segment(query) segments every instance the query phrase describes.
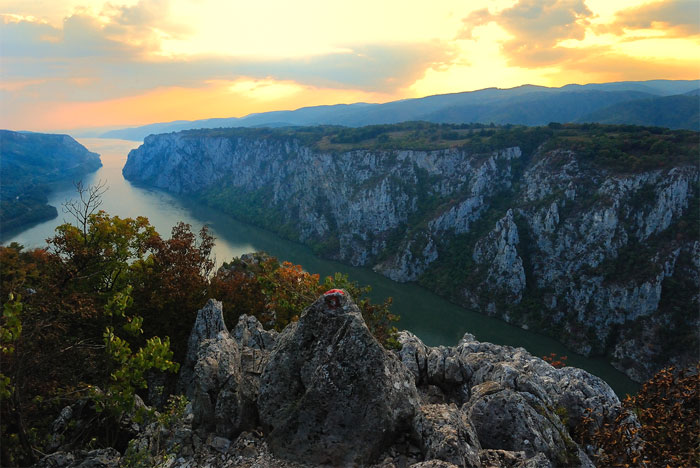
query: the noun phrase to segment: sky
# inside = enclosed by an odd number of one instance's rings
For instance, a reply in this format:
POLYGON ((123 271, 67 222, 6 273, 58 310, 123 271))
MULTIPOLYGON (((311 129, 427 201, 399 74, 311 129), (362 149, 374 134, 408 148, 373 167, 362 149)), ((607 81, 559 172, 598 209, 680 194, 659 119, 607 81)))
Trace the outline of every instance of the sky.
POLYGON ((694 0, 637 1, 621 0, 277 0, 0 0, 0 129, 43 131, 134 126, 157 122, 223 117, 239 117, 252 113, 337 103, 378 102, 494 87, 506 88, 527 84, 558 86, 566 84, 631 80, 700 79, 700 2, 694 0))

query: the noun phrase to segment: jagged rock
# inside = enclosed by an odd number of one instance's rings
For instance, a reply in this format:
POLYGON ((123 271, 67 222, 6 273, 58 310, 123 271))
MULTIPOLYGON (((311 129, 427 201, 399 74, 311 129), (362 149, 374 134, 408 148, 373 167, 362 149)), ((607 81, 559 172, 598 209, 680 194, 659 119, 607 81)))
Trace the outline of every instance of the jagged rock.
POLYGON ((191 399, 193 427, 204 433, 212 431, 221 436, 230 438, 235 436, 243 430, 257 424, 257 409, 255 405, 259 384, 259 376, 269 353, 264 347, 274 344, 275 334, 264 331, 255 318, 243 316, 239 321, 234 333, 244 344, 242 353, 239 349, 239 343, 231 337, 225 326, 220 303, 211 300, 199 313, 191 334, 187 354, 188 358, 194 354, 193 346, 197 348, 193 370, 189 379, 191 387, 185 389, 191 399), (217 330, 215 337, 207 338, 217 330))
POLYGON ((240 390, 241 402, 247 413, 246 419, 250 422, 249 426, 258 425, 257 401, 260 385, 260 377, 268 361, 273 348, 277 343, 279 334, 274 330, 265 330, 256 317, 245 315, 240 316, 237 324, 231 334, 239 345, 242 375, 241 373, 240 390))
POLYGON ((57 452, 44 457, 33 466, 36 468, 118 468, 120 463, 121 454, 113 448, 108 448, 104 449, 98 449, 90 451, 81 451, 68 453, 64 452, 57 452))
POLYGON ((196 319, 188 340, 187 353, 183 364, 180 371, 177 388, 178 393, 182 393, 192 400, 194 390, 194 368, 197 361, 200 345, 204 340, 216 338, 221 331, 227 331, 223 316, 222 303, 211 298, 204 307, 198 311, 196 319))
MULTIPOLYGON (((265 331, 255 318, 242 316, 231 335, 224 326, 213 337, 192 341, 198 348, 192 372, 193 398, 183 414, 164 425, 157 421, 135 425, 123 420, 137 434, 124 457, 145 457, 151 465, 172 468, 241 467, 370 466, 374 468, 437 467, 552 468, 574 466, 593 468, 588 455, 595 454, 595 447, 585 447, 587 455, 570 437, 589 407, 594 421, 600 424, 604 414, 614 418, 621 404, 607 384, 582 370, 568 367, 557 369, 522 349, 480 342, 467 333, 456 347, 428 347, 410 332, 400 332, 401 351, 387 351, 372 337, 358 308, 344 292, 331 292, 321 297, 280 334, 265 331), (256 353, 247 365, 241 365, 245 350, 256 353)), ((109 453, 89 457, 83 452, 59 452, 36 466, 80 466, 103 459, 110 463, 109 453)), ((61 431, 78 408, 64 409, 55 423, 56 431, 61 431)))
POLYGON ((461 468, 461 465, 455 465, 451 463, 440 460, 430 460, 426 461, 417 463, 410 465, 410 468, 461 468))
POLYGON ((531 394, 518 392, 485 383, 475 388, 465 410, 476 431, 481 447, 514 451, 523 451, 529 458, 541 453, 558 466, 578 466, 582 464, 578 454, 578 447, 571 439, 561 422, 531 394), (489 385, 488 389, 480 388, 489 385))
POLYGON ((599 427, 603 422, 603 415, 615 416, 620 409, 620 402, 617 396, 609 386, 601 379, 581 369, 569 366, 556 370, 559 377, 557 395, 552 395, 556 407, 563 409, 562 414, 570 433, 579 426, 584 415, 588 413, 593 420, 593 427, 599 427))
POLYGON ((399 353, 401 360, 414 376, 416 385, 421 386, 426 386, 425 391, 429 390, 429 386, 439 387, 445 396, 460 405, 469 399, 469 381, 471 370, 463 365, 461 359, 456 353, 455 348, 442 346, 433 348, 425 346, 416 336, 406 330, 399 332, 397 339, 401 345, 399 353))
POLYGON ((419 442, 424 456, 426 460, 437 459, 452 463, 461 467, 479 467, 479 452, 480 448, 479 441, 464 412, 460 411, 455 404, 447 405, 423 405, 413 419, 413 429, 416 438, 419 442))
POLYGON ((265 330, 258 320, 253 316, 244 314, 239 317, 237 324, 231 332, 232 336, 238 343, 240 347, 269 351, 275 346, 279 334, 274 330, 265 330))
POLYGON ((497 222, 495 228, 486 236, 476 243, 473 254, 474 261, 479 265, 484 265, 486 269, 485 282, 477 289, 484 290, 488 289, 491 295, 494 290, 499 290, 505 295, 503 299, 512 304, 518 304, 522 298, 525 287, 526 281, 522 258, 518 254, 517 247, 520 241, 517 227, 515 223, 513 210, 509 209, 504 217, 497 222))
POLYGON ((535 463, 535 457, 543 456, 556 466, 570 459, 561 459, 563 453, 576 463, 585 464, 591 463, 586 454, 582 453, 569 435, 580 421, 587 408, 591 408, 596 418, 601 419, 603 414, 613 415, 620 409, 620 402, 610 387, 600 379, 580 369, 570 368, 557 369, 522 349, 479 342, 468 333, 455 348, 427 347, 415 336, 405 331, 399 333, 399 342, 403 345, 398 355, 411 371, 422 397, 426 402, 428 392, 438 386, 444 400, 457 403, 468 402, 462 409, 476 429, 483 447, 487 449, 504 449, 510 452, 524 451, 523 463, 535 463))
POLYGON ((236 342, 229 335, 225 329, 219 333, 216 338, 204 340, 199 345, 199 349, 194 370, 192 398, 192 405, 194 417, 193 426, 208 431, 215 429, 218 434, 230 436, 240 429, 242 421, 241 406, 239 391, 241 377, 240 358, 236 342))
POLYGON ((275 454, 309 463, 342 465, 367 463, 377 457, 384 448, 391 444, 398 432, 407 430, 419 399, 411 374, 394 355, 384 350, 368 330, 357 307, 345 293, 332 293, 321 297, 304 312, 298 322, 290 324, 282 333, 262 376, 258 407, 262 423, 270 429, 268 441, 275 454))

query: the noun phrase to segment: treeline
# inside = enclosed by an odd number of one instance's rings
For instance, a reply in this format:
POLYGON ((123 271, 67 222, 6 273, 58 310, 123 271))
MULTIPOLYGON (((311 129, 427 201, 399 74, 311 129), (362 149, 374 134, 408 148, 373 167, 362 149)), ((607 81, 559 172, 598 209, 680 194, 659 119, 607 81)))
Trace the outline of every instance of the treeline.
POLYGON ((282 142, 296 140, 299 144, 323 151, 336 152, 359 150, 421 150, 425 151, 456 148, 472 153, 484 153, 515 146, 520 147, 526 158, 544 143, 546 150, 557 149, 577 151, 581 159, 602 168, 618 171, 630 171, 634 172, 671 166, 675 164, 696 162, 700 140, 700 133, 688 130, 672 130, 660 127, 646 127, 635 125, 610 125, 593 123, 563 124, 554 122, 544 127, 531 127, 507 124, 503 125, 474 123, 462 124, 441 124, 418 121, 395 124, 372 125, 363 127, 320 126, 268 128, 230 128, 191 130, 181 133, 186 137, 204 137, 244 138, 282 142))
POLYGON ((0 466, 25 466, 57 447, 109 446, 124 450, 129 438, 119 426, 120 416, 132 410, 136 394, 151 404, 161 404, 175 387, 175 375, 186 352, 187 340, 197 312, 211 296, 223 301, 228 325, 233 327, 242 313, 257 316, 266 327, 281 330, 325 290, 344 287, 356 300, 372 332, 387 346, 395 345, 395 317, 390 312, 391 299, 376 305, 367 298, 368 288, 362 288, 340 274, 322 281, 299 267, 259 253, 235 260, 215 272, 211 253, 215 240, 206 227, 194 234, 189 226, 180 222, 166 239, 156 232, 146 218, 120 218, 98 210, 101 187, 80 188, 81 200, 66 206, 76 217, 76 223, 60 225, 44 249, 26 250, 16 243, 0 248, 0 286, 2 294, 0 393, 0 466), (62 408, 80 401, 89 401, 91 425, 71 432, 73 440, 51 440, 51 424, 62 408))

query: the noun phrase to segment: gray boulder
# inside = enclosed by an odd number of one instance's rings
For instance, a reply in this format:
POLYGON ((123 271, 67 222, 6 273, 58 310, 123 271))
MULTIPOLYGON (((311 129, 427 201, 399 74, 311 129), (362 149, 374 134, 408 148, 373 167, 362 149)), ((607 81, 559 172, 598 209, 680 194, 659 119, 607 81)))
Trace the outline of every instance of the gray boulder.
POLYGON ((257 405, 260 385, 260 378, 272 351, 277 342, 279 334, 274 330, 265 330, 262 325, 254 316, 245 315, 240 316, 237 324, 231 333, 238 344, 240 352, 241 370, 240 392, 243 406, 247 408, 249 421, 258 423, 257 405))
POLYGON ((581 466, 578 447, 573 441, 560 420, 544 407, 532 394, 517 392, 509 388, 505 388, 494 382, 487 382, 474 388, 471 400, 465 409, 477 433, 482 447, 489 449, 502 449, 512 451, 523 451, 529 458, 542 453, 558 467, 581 466))
POLYGON ((237 345, 225 330, 220 332, 216 338, 205 340, 199 345, 198 359, 194 368, 194 389, 192 393, 192 405, 194 417, 193 427, 202 429, 208 432, 215 430, 217 434, 228 436, 234 435, 241 427, 242 417, 241 404, 239 392, 241 378, 240 359, 237 345))
POLYGON ((194 390, 194 368, 197 361, 200 345, 204 340, 216 338, 221 331, 227 331, 223 316, 222 302, 210 298, 206 305, 198 311, 197 316, 188 340, 187 353, 183 365, 181 366, 177 388, 177 392, 185 394, 188 398, 192 398, 194 390))
POLYGON ((399 432, 408 432, 419 399, 413 377, 395 355, 385 350, 372 335, 363 320, 359 309, 344 291, 323 295, 304 312, 298 322, 290 325, 283 331, 262 375, 258 407, 261 421, 269 431, 268 442, 275 455, 314 464, 351 465, 365 464, 375 460, 383 450, 392 443, 399 432))
POLYGON ((260 322, 253 316, 244 314, 239 317, 237 324, 231 332, 232 336, 238 343, 241 348, 250 348, 270 352, 277 342, 279 334, 274 330, 265 330, 260 322))
POLYGON ((456 348, 443 346, 435 347, 428 347, 415 335, 407 331, 401 331, 398 335, 398 340, 402 347, 399 353, 400 359, 413 375, 417 386, 421 387, 434 386, 439 388, 445 399, 460 405, 469 400, 470 390, 471 368, 465 365, 456 348))
POLYGON ((254 397, 249 395, 242 370, 241 355, 238 343, 230 335, 224 322, 221 302, 211 300, 199 311, 189 339, 187 354, 180 376, 179 385, 192 404, 193 428, 204 434, 211 432, 227 438, 234 437, 244 429, 255 425, 257 421, 257 414, 254 404, 254 397))
POLYGON ((480 467, 479 454, 480 446, 478 438, 473 428, 467 419, 465 413, 459 410, 456 405, 426 405, 422 406, 414 418, 413 425, 415 439, 420 443, 422 452, 426 460, 438 459, 444 461, 449 462, 461 467, 480 467))

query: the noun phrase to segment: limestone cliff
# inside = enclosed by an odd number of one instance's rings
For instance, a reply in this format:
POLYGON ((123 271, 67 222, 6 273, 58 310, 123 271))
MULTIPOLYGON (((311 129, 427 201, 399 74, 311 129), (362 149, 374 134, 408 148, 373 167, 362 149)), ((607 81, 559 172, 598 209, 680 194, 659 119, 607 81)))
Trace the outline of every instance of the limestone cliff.
POLYGON ((491 136, 491 146, 463 144, 426 149, 405 149, 407 144, 375 146, 329 145, 333 136, 311 143, 292 131, 262 134, 251 131, 185 132, 148 137, 141 147, 131 152, 123 171, 125 178, 179 193, 191 194, 239 218, 313 246, 322 255, 356 265, 367 266, 395 280, 417 282, 461 304, 525 327, 552 334, 583 354, 607 354, 618 368, 640 382, 664 365, 689 358, 697 347, 698 308, 700 235, 698 223, 698 188, 697 133, 655 135, 647 130, 605 129, 569 128, 541 131, 535 145, 531 140, 491 136), (622 141, 630 153, 610 150, 611 141, 622 141), (647 149, 637 150, 637 140, 650 142, 647 149), (690 149, 673 142, 691 140, 690 149))

